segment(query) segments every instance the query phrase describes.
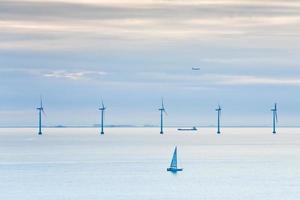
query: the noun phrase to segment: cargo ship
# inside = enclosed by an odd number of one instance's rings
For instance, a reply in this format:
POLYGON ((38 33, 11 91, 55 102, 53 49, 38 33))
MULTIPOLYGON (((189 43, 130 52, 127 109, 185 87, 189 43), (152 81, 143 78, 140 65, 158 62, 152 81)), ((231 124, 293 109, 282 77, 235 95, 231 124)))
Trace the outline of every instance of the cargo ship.
POLYGON ((181 131, 197 131, 197 128, 195 126, 191 128, 179 128, 176 130, 181 131))

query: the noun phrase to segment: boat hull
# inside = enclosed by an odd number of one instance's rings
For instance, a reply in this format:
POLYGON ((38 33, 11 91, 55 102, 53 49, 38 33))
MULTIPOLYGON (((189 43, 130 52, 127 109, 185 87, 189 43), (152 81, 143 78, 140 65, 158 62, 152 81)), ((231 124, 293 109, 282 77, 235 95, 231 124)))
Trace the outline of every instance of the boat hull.
POLYGON ((183 169, 181 168, 167 168, 167 172, 168 171, 175 173, 179 171, 183 171, 183 169))

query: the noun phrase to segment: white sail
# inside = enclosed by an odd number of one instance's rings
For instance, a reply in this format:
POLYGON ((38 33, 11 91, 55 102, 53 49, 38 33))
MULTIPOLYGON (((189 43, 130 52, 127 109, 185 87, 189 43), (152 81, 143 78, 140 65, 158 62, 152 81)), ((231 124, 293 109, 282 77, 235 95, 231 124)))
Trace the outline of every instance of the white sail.
POLYGON ((170 167, 173 168, 177 168, 177 147, 175 147, 175 148, 172 159, 170 167))

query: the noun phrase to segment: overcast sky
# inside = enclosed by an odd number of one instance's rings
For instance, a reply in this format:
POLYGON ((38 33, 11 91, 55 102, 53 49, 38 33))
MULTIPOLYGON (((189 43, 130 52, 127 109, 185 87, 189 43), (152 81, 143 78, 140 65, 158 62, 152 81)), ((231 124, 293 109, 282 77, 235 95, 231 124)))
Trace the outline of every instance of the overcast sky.
POLYGON ((215 109, 218 103, 223 107, 222 122, 226 125, 271 125, 271 109, 274 102, 278 103, 280 125, 300 125, 300 1, 296 0, 147 0, 27 0, 20 1, 0 0, 0 126, 13 125, 37 125, 37 107, 40 94, 43 95, 47 116, 44 121, 48 125, 64 124, 69 125, 89 125, 98 123, 99 117, 98 108, 102 97, 107 107, 106 120, 108 124, 159 124, 159 112, 160 98, 164 97, 168 114, 165 121, 167 125, 216 125, 216 114, 215 109), (192 71, 191 67, 199 67, 200 71, 192 71))

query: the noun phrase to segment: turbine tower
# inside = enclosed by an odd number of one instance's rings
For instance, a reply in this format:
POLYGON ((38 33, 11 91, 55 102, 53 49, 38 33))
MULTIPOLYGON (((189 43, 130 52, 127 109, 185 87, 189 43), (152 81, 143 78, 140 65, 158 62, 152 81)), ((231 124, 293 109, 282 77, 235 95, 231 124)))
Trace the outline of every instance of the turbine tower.
POLYGON ((101 107, 99 109, 101 112, 101 132, 99 133, 104 134, 104 113, 106 109, 106 107, 104 105, 103 100, 101 103, 101 107))
POLYGON ((43 106, 42 97, 40 99, 40 107, 37 108, 37 109, 39 113, 39 124, 38 122, 39 129, 38 134, 41 135, 42 135, 42 113, 45 114, 43 106))
POLYGON ((163 131, 163 113, 167 114, 166 109, 165 111, 164 102, 162 98, 162 101, 161 108, 159 108, 160 114, 160 134, 161 134, 165 133, 163 131))
POLYGON ((272 114, 273 128, 273 132, 271 133, 276 134, 276 124, 278 123, 277 108, 277 102, 276 104, 275 102, 274 107, 272 110, 271 108, 272 114))
POLYGON ((217 114, 217 134, 218 134, 222 133, 220 131, 220 124, 221 110, 222 110, 219 104, 217 110, 216 108, 217 114))

